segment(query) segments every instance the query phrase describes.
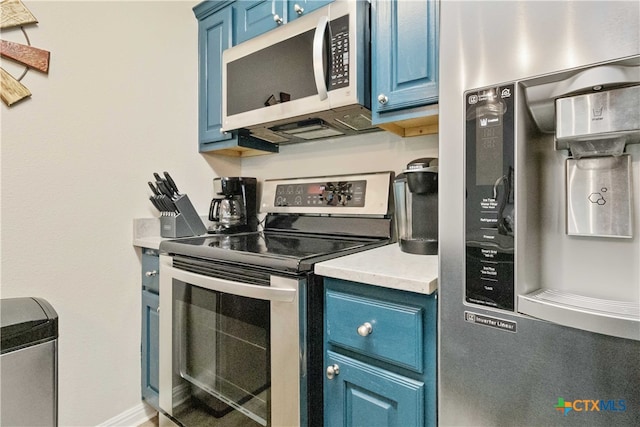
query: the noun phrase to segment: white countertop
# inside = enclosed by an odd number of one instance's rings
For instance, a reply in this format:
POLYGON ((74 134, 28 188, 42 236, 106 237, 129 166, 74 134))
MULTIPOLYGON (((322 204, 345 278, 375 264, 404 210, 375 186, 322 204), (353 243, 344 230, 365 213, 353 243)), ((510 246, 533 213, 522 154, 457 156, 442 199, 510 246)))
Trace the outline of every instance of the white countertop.
MULTIPOLYGON (((165 240, 178 239, 176 238, 165 238, 160 236, 160 218, 135 218, 133 221, 133 246, 158 250, 161 241, 165 240)), ((207 216, 200 215, 201 218, 206 227, 212 225, 207 216)))
POLYGON ((315 264, 314 271, 318 275, 384 287, 425 294, 431 294, 437 290, 438 265, 438 255, 419 255, 402 252, 397 243, 377 248, 341 257, 315 264))
POLYGON ((133 246, 152 249, 159 249, 159 244, 164 238, 160 237, 160 218, 137 218, 133 220, 133 246))
MULTIPOLYGON (((418 255, 402 252, 397 243, 333 259, 316 264, 313 271, 318 275, 389 288, 425 294, 431 294, 437 290, 438 265, 438 255, 418 255)), ((160 218, 138 218, 133 220, 133 246, 152 249, 159 249, 160 242, 166 239, 159 236, 160 226, 160 218)))

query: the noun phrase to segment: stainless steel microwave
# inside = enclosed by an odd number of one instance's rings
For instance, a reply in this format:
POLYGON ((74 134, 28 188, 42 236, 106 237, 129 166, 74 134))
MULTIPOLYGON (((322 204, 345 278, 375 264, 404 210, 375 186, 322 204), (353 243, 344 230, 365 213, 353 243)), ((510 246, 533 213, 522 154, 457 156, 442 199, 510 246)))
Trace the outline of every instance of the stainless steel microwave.
POLYGON ((378 130, 371 122, 370 101, 370 6, 368 1, 337 0, 326 6, 257 37, 224 51, 222 56, 223 130, 247 132, 253 136, 277 144, 305 141, 378 130))

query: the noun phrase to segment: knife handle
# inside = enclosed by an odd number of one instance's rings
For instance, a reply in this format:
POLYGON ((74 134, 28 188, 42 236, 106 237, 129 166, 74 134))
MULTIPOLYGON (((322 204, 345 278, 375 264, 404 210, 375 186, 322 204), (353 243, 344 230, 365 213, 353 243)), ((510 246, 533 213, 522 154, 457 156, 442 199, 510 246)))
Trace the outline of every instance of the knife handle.
POLYGON ((158 190, 154 185, 153 183, 149 181, 148 184, 152 191, 156 196, 160 194, 158 190))
POLYGON ((170 198, 172 197, 172 193, 170 189, 168 189, 167 185, 162 181, 156 181, 156 184, 161 194, 161 195, 166 196, 170 198))
POLYGON ((150 196, 149 199, 155 208, 159 211, 163 211, 163 210, 160 205, 159 205, 154 197, 155 196, 150 196))
POLYGON ((166 181, 169 185, 170 189, 177 195, 179 195, 179 191, 175 182, 172 178, 167 171, 165 171, 163 172, 166 179, 166 181))

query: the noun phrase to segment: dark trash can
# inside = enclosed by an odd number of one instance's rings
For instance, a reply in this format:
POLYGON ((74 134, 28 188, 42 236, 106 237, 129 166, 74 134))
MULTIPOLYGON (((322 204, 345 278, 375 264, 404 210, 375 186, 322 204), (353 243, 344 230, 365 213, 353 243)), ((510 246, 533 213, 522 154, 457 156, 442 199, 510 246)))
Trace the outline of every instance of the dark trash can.
POLYGON ((52 306, 45 300, 40 298, 26 297, 16 298, 0 299, 0 314, 1 322, 0 339, 1 343, 0 358, 1 379, 0 384, 0 426, 57 426, 57 370, 58 315, 52 306))

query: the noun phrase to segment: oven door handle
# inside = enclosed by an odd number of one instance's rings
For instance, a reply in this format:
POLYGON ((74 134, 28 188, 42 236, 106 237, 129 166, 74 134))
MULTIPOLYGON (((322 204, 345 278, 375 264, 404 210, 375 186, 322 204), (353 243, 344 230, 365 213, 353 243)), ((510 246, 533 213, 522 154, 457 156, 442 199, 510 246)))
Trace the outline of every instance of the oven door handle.
POLYGON ((169 265, 163 265, 163 271, 161 271, 161 276, 167 273, 167 276, 181 281, 190 284, 214 291, 256 299, 272 301, 287 302, 293 302, 297 292, 295 288, 285 288, 270 286, 265 286, 253 285, 245 283, 210 277, 178 269, 169 265))

